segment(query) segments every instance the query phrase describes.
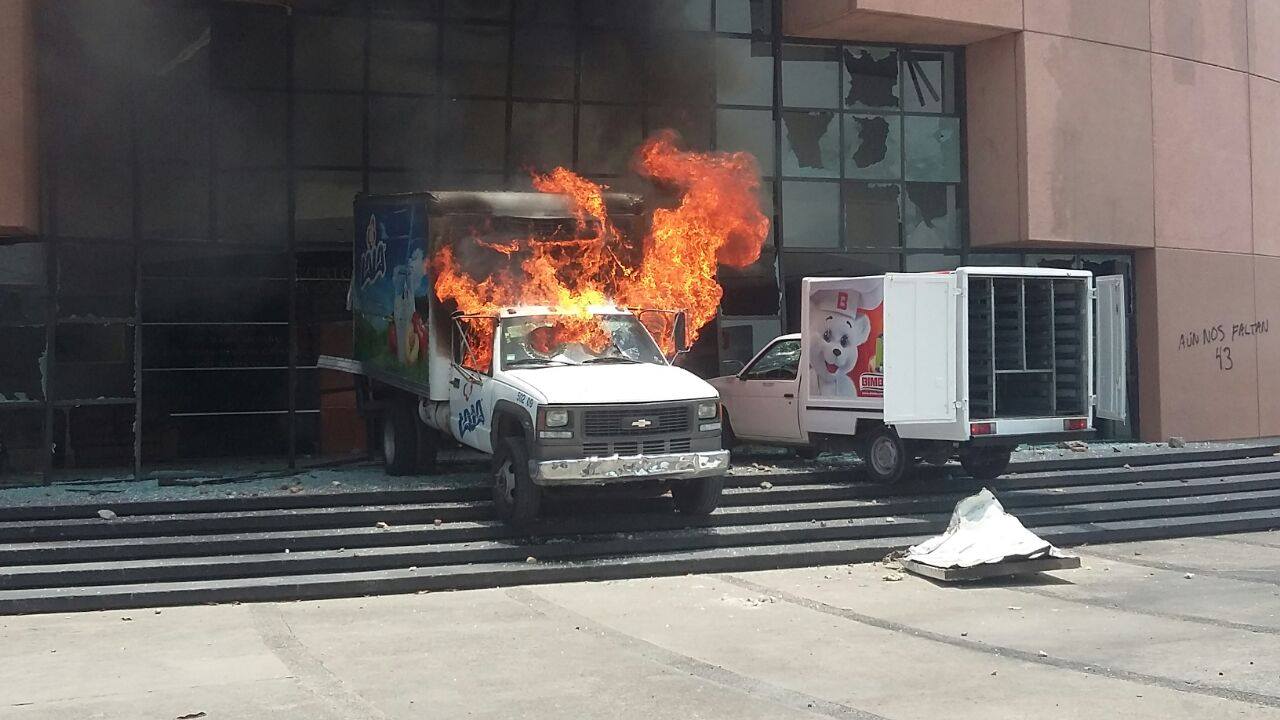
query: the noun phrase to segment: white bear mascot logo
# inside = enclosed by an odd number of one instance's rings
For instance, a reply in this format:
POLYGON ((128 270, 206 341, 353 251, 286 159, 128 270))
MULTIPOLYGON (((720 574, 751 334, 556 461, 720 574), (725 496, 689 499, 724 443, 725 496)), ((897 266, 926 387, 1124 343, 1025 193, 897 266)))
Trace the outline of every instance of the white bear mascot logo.
POLYGON ((858 292, 839 290, 825 290, 814 293, 814 305, 811 368, 814 374, 818 396, 857 397, 856 388, 850 374, 858 360, 858 346, 867 340, 871 327, 870 319, 857 312, 861 299, 858 292))

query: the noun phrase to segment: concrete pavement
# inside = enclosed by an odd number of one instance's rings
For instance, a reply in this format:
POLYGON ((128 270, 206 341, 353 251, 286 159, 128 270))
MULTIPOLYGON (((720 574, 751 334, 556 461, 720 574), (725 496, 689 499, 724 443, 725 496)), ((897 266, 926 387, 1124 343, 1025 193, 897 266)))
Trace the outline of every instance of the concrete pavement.
POLYGON ((204 712, 206 718, 588 718, 1027 718, 1280 718, 1280 532, 1084 547, 1082 569, 1028 581, 951 588, 909 575, 898 581, 876 564, 292 603, 195 607, 0 618, 0 718, 172 718, 204 712))

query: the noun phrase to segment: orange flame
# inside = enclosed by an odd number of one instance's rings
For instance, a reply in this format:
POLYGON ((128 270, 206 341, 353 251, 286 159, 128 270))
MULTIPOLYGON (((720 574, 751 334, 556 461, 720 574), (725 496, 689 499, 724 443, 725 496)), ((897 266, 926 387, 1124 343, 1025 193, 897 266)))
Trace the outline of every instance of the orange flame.
MULTIPOLYGON (((755 158, 747 153, 694 152, 677 149, 677 134, 667 129, 648 139, 635 155, 634 170, 657 185, 678 194, 675 207, 654 209, 637 254, 607 216, 604 192, 608 188, 561 167, 532 178, 535 190, 567 195, 579 228, 575 236, 532 237, 513 243, 477 242, 519 261, 517 268, 511 262, 479 279, 463 269, 452 246, 444 243, 431 258, 436 294, 442 301, 453 300, 465 315, 490 315, 507 306, 547 305, 566 315, 558 329, 561 339, 571 338, 598 352, 610 341, 598 323, 590 320, 589 306, 606 304, 687 311, 689 341, 715 316, 723 292, 715 277, 718 264, 744 268, 758 259, 770 225, 758 205, 759 174, 755 158)), ((671 323, 655 324, 647 319, 646 324, 668 355, 674 351, 671 323)), ((473 350, 484 343, 472 342, 472 350, 486 355, 467 359, 487 368, 491 347, 473 350)))

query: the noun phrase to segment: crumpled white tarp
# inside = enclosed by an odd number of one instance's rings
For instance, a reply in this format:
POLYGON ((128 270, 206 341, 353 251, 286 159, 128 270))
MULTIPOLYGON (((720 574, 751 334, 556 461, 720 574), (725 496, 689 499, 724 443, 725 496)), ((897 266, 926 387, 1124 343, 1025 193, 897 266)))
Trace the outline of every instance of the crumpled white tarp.
POLYGON ((959 502, 954 510, 948 529, 942 534, 909 548, 906 559, 941 568, 965 568, 1011 560, 1030 559, 1045 557, 1069 557, 1025 528, 1017 518, 1007 513, 992 493, 985 487, 982 491, 959 502))

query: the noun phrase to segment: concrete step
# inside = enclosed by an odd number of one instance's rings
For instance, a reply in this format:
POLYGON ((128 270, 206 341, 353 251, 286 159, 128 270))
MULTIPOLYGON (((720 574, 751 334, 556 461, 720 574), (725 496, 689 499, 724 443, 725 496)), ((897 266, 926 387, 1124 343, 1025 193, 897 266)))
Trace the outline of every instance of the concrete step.
MULTIPOLYGON (((0 590, 0 614, 79 611, 241 601, 281 601, 560 582, 684 574, 692 572, 735 572, 875 560, 900 547, 921 541, 925 535, 693 550, 562 561, 504 562, 281 576, 94 586, 0 590)), ((1266 510, 1184 516, 1175 520, 1157 519, 1036 527, 1038 534, 1060 545, 1120 541, 1266 529, 1278 526, 1275 510, 1266 510)))

